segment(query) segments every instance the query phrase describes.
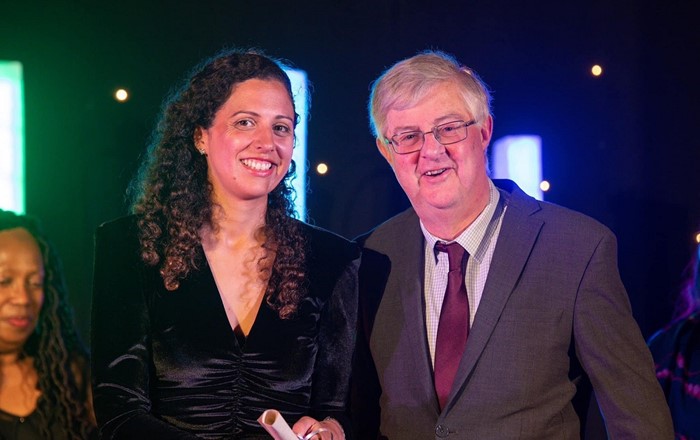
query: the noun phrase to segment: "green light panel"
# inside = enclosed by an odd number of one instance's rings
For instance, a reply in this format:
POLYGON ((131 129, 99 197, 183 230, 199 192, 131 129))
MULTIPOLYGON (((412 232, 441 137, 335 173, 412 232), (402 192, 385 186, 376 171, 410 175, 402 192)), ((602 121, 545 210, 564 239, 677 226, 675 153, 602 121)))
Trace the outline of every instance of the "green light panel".
POLYGON ((0 61, 0 208, 21 213, 25 212, 24 185, 24 145, 23 94, 22 65, 15 61, 0 61))

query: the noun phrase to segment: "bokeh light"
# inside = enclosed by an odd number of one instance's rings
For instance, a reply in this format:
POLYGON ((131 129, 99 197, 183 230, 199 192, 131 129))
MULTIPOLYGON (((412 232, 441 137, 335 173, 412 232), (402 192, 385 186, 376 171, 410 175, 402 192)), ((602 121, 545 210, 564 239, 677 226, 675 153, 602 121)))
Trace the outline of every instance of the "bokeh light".
POLYGON ((316 166, 316 170, 318 174, 323 175, 327 173, 328 171, 328 166, 324 163, 320 163, 316 166))
POLYGON ((550 184, 548 181, 544 180, 542 181, 541 181, 539 185, 540 189, 544 192, 548 191, 550 188, 550 184))
POLYGON ((128 92, 124 89, 121 88, 117 90, 116 91, 114 95, 116 100, 120 102, 124 102, 128 100, 129 96, 128 92))
POLYGON ((602 67, 599 65, 597 64, 592 66, 591 71, 592 75, 597 77, 601 76, 603 71, 602 67))

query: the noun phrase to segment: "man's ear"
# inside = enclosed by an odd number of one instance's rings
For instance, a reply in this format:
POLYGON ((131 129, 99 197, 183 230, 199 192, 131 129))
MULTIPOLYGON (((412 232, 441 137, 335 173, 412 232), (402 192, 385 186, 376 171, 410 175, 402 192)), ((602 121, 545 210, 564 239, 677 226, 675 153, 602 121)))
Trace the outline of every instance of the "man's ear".
POLYGON ((381 154, 389 164, 393 167, 393 152, 389 144, 385 142, 381 137, 377 137, 375 141, 378 149, 381 154))
POLYGON ((488 115, 484 121, 479 125, 479 127, 482 139, 482 150, 486 151, 490 143, 493 131, 493 119, 491 115, 488 115))

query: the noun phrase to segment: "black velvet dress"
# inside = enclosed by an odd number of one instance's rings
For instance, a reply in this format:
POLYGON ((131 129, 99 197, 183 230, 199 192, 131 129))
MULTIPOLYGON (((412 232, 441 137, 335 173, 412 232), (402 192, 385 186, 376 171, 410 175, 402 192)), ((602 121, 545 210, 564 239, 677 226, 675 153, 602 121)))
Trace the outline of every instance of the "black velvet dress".
POLYGON ((96 414, 102 438, 178 438, 239 439, 270 438, 256 421, 264 409, 278 409, 291 426, 304 414, 319 419, 334 417, 346 426, 346 407, 357 310, 357 271, 359 252, 356 245, 328 232, 307 225, 309 291, 294 319, 283 320, 263 302, 248 337, 237 336, 231 328, 211 272, 205 261, 202 269, 191 274, 176 291, 166 291, 156 268, 145 266, 140 259, 134 216, 102 225, 97 231, 92 321, 93 391, 96 414))

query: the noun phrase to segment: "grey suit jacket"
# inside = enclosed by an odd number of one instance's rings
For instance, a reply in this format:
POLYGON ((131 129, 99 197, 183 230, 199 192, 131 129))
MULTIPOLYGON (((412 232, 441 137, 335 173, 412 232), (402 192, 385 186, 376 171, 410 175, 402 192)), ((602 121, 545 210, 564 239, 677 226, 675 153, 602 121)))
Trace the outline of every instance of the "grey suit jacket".
POLYGON ((364 248, 360 276, 360 322, 352 402, 357 439, 387 438, 392 440, 429 439, 580 439, 580 416, 574 408, 578 385, 592 383, 611 439, 673 439, 673 431, 669 411, 654 373, 653 362, 636 322, 617 269, 616 238, 605 226, 582 214, 528 197, 511 181, 494 181, 505 196, 507 206, 484 291, 448 402, 443 410, 439 411, 426 337, 423 294, 424 242, 416 213, 410 208, 359 239, 364 248))

